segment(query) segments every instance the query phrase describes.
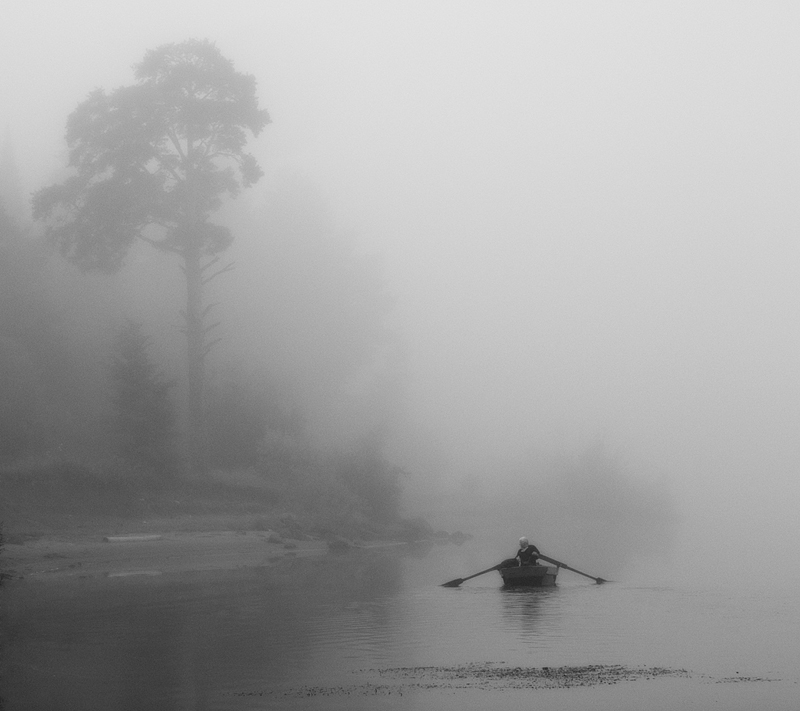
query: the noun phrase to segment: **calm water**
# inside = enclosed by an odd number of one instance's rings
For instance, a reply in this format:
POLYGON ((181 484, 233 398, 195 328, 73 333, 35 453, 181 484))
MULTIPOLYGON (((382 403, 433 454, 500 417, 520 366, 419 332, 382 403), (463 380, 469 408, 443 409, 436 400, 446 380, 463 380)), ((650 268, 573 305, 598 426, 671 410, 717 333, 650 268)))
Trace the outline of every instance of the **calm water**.
POLYGON ((290 559, 270 568, 193 574, 12 582, 2 587, 2 694, 5 710, 40 709, 297 709, 513 709, 548 708, 669 709, 673 708, 792 709, 800 708, 800 594, 795 590, 766 590, 745 579, 739 588, 694 591, 690 586, 648 587, 627 582, 599 585, 564 571, 557 588, 526 591, 503 590, 496 572, 474 579, 455 589, 439 587, 440 582, 477 571, 469 550, 448 546, 415 553, 392 549, 318 559, 290 559), (379 670, 489 663, 514 667, 613 665, 665 667, 690 671, 689 677, 631 681, 612 686, 560 689, 455 689, 431 683, 425 672, 388 694, 379 670), (735 682, 743 676, 761 681, 735 682))

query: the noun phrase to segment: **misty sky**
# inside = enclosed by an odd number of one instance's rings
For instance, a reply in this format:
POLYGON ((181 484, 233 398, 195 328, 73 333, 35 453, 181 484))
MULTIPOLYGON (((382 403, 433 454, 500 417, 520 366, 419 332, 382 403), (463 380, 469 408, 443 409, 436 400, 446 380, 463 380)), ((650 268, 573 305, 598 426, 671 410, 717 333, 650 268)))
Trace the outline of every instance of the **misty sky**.
POLYGON ((446 475, 487 474, 497 458, 523 458, 530 449, 571 449, 602 439, 623 454, 634 476, 669 479, 689 521, 680 544, 689 552, 702 539, 705 560, 785 560, 800 536, 800 374, 800 280, 796 277, 800 260, 800 7, 790 2, 248 2, 9 2, 4 4, 0 36, 0 126, 10 132, 26 192, 53 181, 67 158, 63 137, 66 117, 94 87, 110 89, 132 82, 131 68, 149 48, 194 37, 213 39, 238 70, 258 77, 260 98, 274 121, 253 146, 268 177, 297 172, 317 184, 338 220, 381 265, 395 302, 393 325, 404 345, 410 375, 408 408, 418 426, 444 453, 446 475))

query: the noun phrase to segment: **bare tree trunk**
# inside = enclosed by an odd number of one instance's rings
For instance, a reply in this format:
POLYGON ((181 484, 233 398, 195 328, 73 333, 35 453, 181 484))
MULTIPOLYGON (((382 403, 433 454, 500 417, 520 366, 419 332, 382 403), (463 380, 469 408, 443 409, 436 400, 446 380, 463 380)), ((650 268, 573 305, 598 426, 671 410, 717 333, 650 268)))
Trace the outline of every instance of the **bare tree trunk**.
POLYGON ((206 458, 204 443, 204 406, 203 399, 205 346, 202 307, 203 286, 200 248, 198 244, 190 244, 184 251, 184 263, 187 291, 186 320, 187 355, 188 415, 188 461, 190 469, 194 471, 201 471, 205 468, 206 458))

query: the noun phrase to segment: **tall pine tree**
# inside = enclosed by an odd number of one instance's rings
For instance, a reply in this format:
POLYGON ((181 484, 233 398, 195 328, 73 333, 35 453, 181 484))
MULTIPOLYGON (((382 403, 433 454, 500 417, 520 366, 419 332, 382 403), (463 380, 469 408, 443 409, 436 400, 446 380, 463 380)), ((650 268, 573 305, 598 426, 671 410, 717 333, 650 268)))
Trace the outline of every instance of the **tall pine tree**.
POLYGON ((34 218, 48 220, 48 234, 65 256, 84 270, 117 271, 133 243, 141 240, 180 259, 186 285, 187 393, 190 462, 197 468, 205 466, 203 413, 204 359, 214 340, 207 340, 209 306, 203 302, 204 285, 233 265, 219 265, 220 256, 234 239, 228 230, 209 219, 226 198, 255 183, 263 174, 254 157, 245 148, 249 135, 257 136, 270 120, 267 112, 259 107, 254 76, 239 73, 210 41, 190 40, 150 50, 135 68, 136 83, 112 91, 94 90, 68 118, 69 165, 76 172, 63 182, 40 190, 33 198, 34 218))

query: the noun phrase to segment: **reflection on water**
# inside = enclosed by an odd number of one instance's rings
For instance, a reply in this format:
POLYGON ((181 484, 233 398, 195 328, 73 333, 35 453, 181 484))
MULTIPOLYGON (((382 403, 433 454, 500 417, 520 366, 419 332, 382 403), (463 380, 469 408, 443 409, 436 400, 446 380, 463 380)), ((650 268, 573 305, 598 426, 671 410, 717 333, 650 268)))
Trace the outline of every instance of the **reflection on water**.
MULTIPOLYGON (((373 603, 402 587, 400 563, 395 557, 364 556, 357 558, 286 559, 269 568, 148 578, 88 580, 67 579, 57 584, 19 582, 4 586, 2 630, 4 696, 7 708, 88 709, 203 708, 201 700, 253 683, 275 682, 296 677, 337 635, 332 631, 331 620, 346 621, 345 636, 335 644, 360 647, 368 654, 370 645, 380 643, 387 620, 387 607, 373 603)), ((331 671, 336 668, 336 658, 331 656, 331 671)))
POLYGON ((514 631, 523 637, 531 637, 542 633, 547 621, 542 614, 546 609, 551 616, 553 607, 557 602, 558 587, 544 588, 511 588, 502 588, 500 596, 505 627, 510 631, 514 631))
MULTIPOLYGON (((556 588, 504 589, 496 573, 480 577, 457 588, 441 588, 438 583, 452 578, 453 547, 438 547, 428 552, 357 552, 335 557, 285 559, 271 567, 160 576, 51 581, 15 581, 2 588, 2 693, 7 711, 19 709, 218 709, 273 708, 264 694, 309 684, 332 689, 370 678, 377 668, 453 666, 487 662, 532 667, 595 664, 658 665, 729 676, 740 673, 797 679, 794 662, 800 653, 797 591, 769 595, 753 590, 707 592, 639 587, 621 584, 599 586, 562 575, 556 588)), ((372 708, 349 699, 340 699, 342 708, 372 708)), ((470 560, 459 569, 481 569, 470 560)), ((398 699, 392 708, 406 708, 398 699)))

